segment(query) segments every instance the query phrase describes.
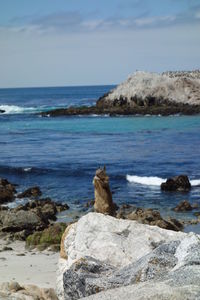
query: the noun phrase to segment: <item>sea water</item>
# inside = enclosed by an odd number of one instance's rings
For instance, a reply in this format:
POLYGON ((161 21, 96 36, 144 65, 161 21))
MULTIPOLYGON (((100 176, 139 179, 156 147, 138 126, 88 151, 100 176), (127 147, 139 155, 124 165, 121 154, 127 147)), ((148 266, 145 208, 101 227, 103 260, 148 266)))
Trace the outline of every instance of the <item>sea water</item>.
MULTIPOLYGON (((158 116, 145 116, 113 117, 92 115, 88 116, 50 117, 41 117, 39 112, 61 107, 89 105, 94 105, 97 99, 115 86, 88 86, 86 87, 32 88, 20 89, 0 89, 0 109, 5 110, 5 114, 0 114, 0 177, 6 178, 14 183, 19 184, 19 191, 29 187, 37 185, 41 188, 44 197, 50 196, 54 201, 66 202, 77 211, 83 209, 86 202, 94 198, 94 192, 92 181, 95 171, 98 167, 106 165, 114 200, 118 204, 128 203, 141 207, 148 207, 159 209, 163 215, 177 216, 171 209, 182 200, 188 200, 192 203, 200 203, 200 116, 182 116, 176 115, 166 117, 158 116), (193 187, 189 193, 176 193, 162 192, 159 185, 168 178, 180 174, 185 174, 189 176, 193 187)), ((192 218, 192 212, 179 215, 177 217, 192 218)))

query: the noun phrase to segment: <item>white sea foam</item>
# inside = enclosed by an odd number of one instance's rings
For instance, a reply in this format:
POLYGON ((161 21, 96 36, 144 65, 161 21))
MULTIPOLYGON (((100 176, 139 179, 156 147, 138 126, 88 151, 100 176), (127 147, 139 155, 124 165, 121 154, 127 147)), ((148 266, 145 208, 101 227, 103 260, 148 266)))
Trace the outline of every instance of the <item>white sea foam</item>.
POLYGON ((22 107, 14 105, 0 105, 0 110, 6 111, 3 113, 6 114, 16 114, 29 113, 33 113, 38 111, 38 108, 28 107, 22 107))
POLYGON ((161 183, 166 181, 166 179, 158 178, 160 177, 143 177, 131 175, 127 175, 126 178, 129 182, 142 184, 143 185, 160 186, 161 184, 161 183))
MULTIPOLYGON (((142 177, 134 175, 127 175, 126 177, 127 181, 131 182, 132 183, 137 183, 142 185, 155 186, 160 186, 161 184, 162 183, 166 181, 167 179, 162 178, 158 177, 142 177)), ((196 180, 190 180, 191 185, 194 186, 200 186, 200 180, 198 179, 194 179, 196 180)))
POLYGON ((200 179, 196 179, 194 180, 190 180, 191 185, 194 186, 200 186, 200 179))

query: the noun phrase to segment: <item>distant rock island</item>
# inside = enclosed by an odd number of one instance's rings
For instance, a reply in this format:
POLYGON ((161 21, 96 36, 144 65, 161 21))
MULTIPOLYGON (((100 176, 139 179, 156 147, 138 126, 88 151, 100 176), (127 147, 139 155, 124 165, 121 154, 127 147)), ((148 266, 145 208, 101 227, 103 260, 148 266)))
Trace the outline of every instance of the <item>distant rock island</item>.
POLYGON ((80 107, 74 107, 58 109, 42 113, 43 116, 80 115, 98 114, 101 115, 105 114, 114 115, 134 115, 139 114, 143 115, 148 114, 155 115, 162 114, 160 115, 180 114, 191 115, 200 113, 200 70, 196 70, 194 71, 169 71, 161 74, 157 73, 144 72, 138 71, 134 73, 124 82, 119 85, 108 93, 99 98, 95 106, 87 107, 86 106, 80 107))

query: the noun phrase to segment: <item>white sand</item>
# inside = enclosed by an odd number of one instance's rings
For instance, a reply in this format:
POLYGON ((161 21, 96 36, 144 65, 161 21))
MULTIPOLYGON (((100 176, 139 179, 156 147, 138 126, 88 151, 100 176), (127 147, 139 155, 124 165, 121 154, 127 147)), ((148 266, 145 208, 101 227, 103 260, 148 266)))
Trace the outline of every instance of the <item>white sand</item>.
POLYGON ((0 283, 4 282, 17 281, 20 285, 27 284, 32 284, 36 285, 40 287, 49 288, 55 288, 56 282, 56 272, 59 253, 55 253, 47 250, 40 252, 36 250, 28 251, 25 248, 25 242, 17 241, 6 245, 6 241, 0 239, 0 250, 5 246, 10 247, 14 250, 12 251, 1 251, 0 254, 0 283), (24 256, 19 256, 19 254, 24 254, 24 256))

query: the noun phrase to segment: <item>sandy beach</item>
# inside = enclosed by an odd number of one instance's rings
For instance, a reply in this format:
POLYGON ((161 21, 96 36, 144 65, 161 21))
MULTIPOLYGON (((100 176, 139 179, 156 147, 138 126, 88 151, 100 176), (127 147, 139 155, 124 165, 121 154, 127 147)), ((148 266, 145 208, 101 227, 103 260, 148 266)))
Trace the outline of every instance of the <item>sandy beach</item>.
POLYGON ((58 258, 59 254, 47 250, 40 252, 36 250, 29 251, 25 249, 25 242, 17 241, 8 244, 7 241, 0 239, 0 283, 6 282, 17 281, 20 285, 29 284, 33 284, 43 288, 55 288, 56 278, 56 273, 58 258), (3 251, 4 247, 8 247, 14 250, 7 250, 3 251))

